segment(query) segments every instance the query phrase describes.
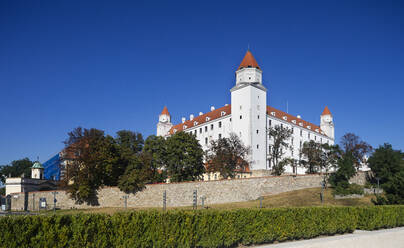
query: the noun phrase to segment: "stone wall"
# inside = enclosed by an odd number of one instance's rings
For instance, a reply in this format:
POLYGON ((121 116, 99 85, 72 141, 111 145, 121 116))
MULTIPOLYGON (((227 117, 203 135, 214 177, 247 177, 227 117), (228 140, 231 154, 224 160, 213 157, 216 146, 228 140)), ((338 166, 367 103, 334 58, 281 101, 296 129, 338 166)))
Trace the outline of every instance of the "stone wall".
MULTIPOLYGON (((307 188, 320 187, 321 175, 300 175, 298 176, 279 176, 226 180, 176 183, 147 185, 144 190, 134 195, 130 193, 127 203, 127 207, 162 207, 163 192, 166 191, 167 199, 167 207, 189 206, 192 205, 193 195, 193 191, 197 189, 198 199, 198 205, 200 205, 202 195, 206 198, 205 205, 214 204, 236 202, 255 200, 259 197, 274 194, 295 190, 307 188)), ((101 207, 124 207, 124 199, 125 193, 114 187, 105 187, 98 191, 98 206, 90 206, 86 204, 77 204, 69 198, 65 191, 59 190, 56 195, 56 207, 62 209, 101 207)), ((45 198, 49 209, 53 208, 54 191, 39 191, 41 192, 18 193, 12 195, 12 210, 23 210, 26 202, 28 210, 39 210, 39 198, 45 198)), ((366 181, 364 173, 360 173, 351 181, 359 184, 364 185, 366 181)))

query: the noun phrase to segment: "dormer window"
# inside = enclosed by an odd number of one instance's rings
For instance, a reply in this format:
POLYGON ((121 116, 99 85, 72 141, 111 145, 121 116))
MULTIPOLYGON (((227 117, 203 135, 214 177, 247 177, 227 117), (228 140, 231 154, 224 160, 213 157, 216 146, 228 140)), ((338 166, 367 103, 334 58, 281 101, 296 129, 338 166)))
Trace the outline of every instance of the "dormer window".
POLYGON ((311 126, 307 126, 308 129, 311 129, 311 126))
POLYGON ((303 128, 303 123, 301 122, 300 121, 299 126, 302 126, 303 128))
POLYGON ((287 116, 283 116, 283 119, 286 120, 287 120, 287 116))
POLYGON ((276 115, 275 112, 271 112, 271 115, 274 116, 276 115))
POLYGON ((319 129, 315 129, 316 132, 319 132, 319 129))
POLYGON ((183 127, 184 131, 187 127, 185 124, 183 127))
POLYGON ((206 117, 206 121, 209 121, 211 119, 208 117, 206 117))
POLYGON ((227 114, 225 113, 227 112, 223 111, 221 112, 221 116, 223 116, 227 114))
POLYGON ((292 123, 295 124, 296 124, 296 120, 292 120, 292 123))
POLYGON ((194 121, 194 126, 197 126, 198 124, 198 122, 194 121))

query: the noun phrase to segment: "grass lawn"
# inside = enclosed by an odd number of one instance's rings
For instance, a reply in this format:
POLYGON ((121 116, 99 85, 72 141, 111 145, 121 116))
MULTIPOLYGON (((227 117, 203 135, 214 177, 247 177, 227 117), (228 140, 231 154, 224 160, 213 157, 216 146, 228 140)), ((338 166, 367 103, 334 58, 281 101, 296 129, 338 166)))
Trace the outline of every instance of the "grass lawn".
MULTIPOLYGON (((320 206, 368 206, 373 205, 371 201, 375 196, 371 195, 367 195, 362 198, 352 199, 343 199, 337 200, 333 198, 331 189, 326 189, 324 196, 324 202, 321 204, 320 197, 321 188, 312 188, 308 189, 297 190, 274 195, 265 196, 262 202, 264 208, 293 207, 320 206)), ((122 208, 96 208, 92 209, 86 209, 64 210, 57 210, 57 214, 93 213, 100 213, 113 214, 118 212, 144 209, 146 208, 130 208, 126 209, 122 208)), ((241 202, 222 204, 204 205, 211 209, 227 209, 250 208, 259 208, 259 200, 255 200, 253 201, 241 202)), ((172 207, 167 209, 180 209, 184 210, 193 209, 190 205, 189 207, 172 207)), ((161 210, 161 208, 149 208, 154 209, 161 210)), ((50 211, 46 213, 54 213, 50 211)))

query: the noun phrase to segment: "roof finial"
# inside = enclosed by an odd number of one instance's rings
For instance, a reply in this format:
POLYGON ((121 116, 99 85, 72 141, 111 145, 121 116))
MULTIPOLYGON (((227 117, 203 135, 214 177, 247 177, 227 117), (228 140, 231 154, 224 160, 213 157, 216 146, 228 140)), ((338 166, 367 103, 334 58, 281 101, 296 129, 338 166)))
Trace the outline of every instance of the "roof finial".
POLYGON ((248 42, 248 47, 247 51, 250 51, 250 44, 248 42))
POLYGON ((39 156, 37 156, 37 160, 39 163, 39 156))

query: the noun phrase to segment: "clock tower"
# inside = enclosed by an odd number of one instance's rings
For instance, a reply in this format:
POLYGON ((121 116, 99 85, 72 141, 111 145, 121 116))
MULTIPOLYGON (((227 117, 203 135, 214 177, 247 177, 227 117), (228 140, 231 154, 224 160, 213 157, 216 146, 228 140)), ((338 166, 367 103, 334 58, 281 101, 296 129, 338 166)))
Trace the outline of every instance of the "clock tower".
POLYGON ((321 116, 321 122, 320 127, 322 131, 324 131, 325 134, 332 139, 334 139, 334 127, 333 118, 331 113, 327 106, 326 106, 321 116))
POLYGON ((157 125, 157 136, 164 136, 168 135, 169 131, 172 127, 173 125, 171 122, 171 117, 166 106, 163 109, 163 110, 159 116, 159 121, 157 125))

